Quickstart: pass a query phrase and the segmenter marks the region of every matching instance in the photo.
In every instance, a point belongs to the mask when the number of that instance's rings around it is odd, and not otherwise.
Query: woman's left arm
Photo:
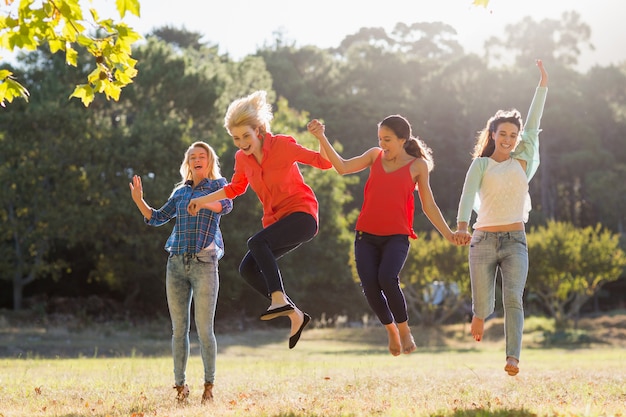
[[[412,174],[417,173],[417,187],[422,209],[433,225],[445,239],[452,243],[456,244],[455,236],[448,225],[435,201],[429,181],[429,171],[426,162],[420,158],[417,158],[413,163],[411,168]]]
[[[536,89],[535,94],[531,103],[524,127],[523,131],[538,131],[545,103],[547,93],[548,75],[541,60],[536,60],[536,64],[540,71],[541,75],[539,83]]]
[[[540,123],[544,107],[547,94],[547,90],[548,76],[541,60],[537,60],[536,63],[541,73],[541,77],[535,92],[521,136],[521,140],[514,152],[510,155],[514,158],[522,161],[529,182],[536,172],[540,162],[539,151],[539,142],[538,138],[540,131]]]

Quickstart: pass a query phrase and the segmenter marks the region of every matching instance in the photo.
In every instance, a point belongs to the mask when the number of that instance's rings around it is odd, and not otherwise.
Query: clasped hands
[[[453,234],[453,243],[459,246],[465,246],[469,244],[471,240],[471,233],[470,233],[466,230],[456,230]]]
[[[195,216],[196,216],[201,208],[200,205],[193,201],[196,199],[191,199],[187,207],[187,210],[190,215]]]

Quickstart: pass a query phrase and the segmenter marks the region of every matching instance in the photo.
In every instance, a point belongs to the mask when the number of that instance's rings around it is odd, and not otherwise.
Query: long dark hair
[[[405,139],[404,148],[408,154],[414,157],[423,159],[427,164],[429,171],[431,171],[434,167],[434,161],[432,157],[432,150],[418,137],[414,137],[412,133],[412,128],[409,122],[405,117],[396,114],[388,116],[378,123],[378,127],[384,126],[392,130],[399,139]]]
[[[522,129],[523,123],[521,115],[519,111],[515,109],[509,110],[498,110],[495,115],[488,120],[484,129],[478,132],[475,146],[472,154],[473,158],[480,157],[488,157],[492,155],[495,149],[495,142],[493,135],[497,130],[499,125],[502,123],[512,123],[517,126],[520,132]]]

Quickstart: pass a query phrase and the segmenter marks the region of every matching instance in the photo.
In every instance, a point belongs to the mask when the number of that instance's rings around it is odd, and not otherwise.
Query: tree
[[[621,277],[626,266],[626,255],[619,245],[619,236],[611,233],[599,224],[594,227],[577,228],[570,223],[553,221],[549,221],[546,226],[533,227],[528,235],[529,257],[530,261],[527,288],[530,293],[536,297],[549,316],[554,318],[559,329],[565,327],[570,320],[577,318],[580,308],[607,283],[614,281]]]
[[[122,295],[125,306],[161,311],[166,259],[164,244],[173,226],[174,221],[158,228],[148,228],[129,197],[128,184],[133,173],[143,177],[146,201],[153,207],[158,208],[166,201],[176,183],[180,181],[179,167],[185,150],[194,141],[203,140],[212,145],[220,157],[222,144],[216,137],[215,131],[221,131],[220,120],[221,113],[215,104],[221,96],[227,80],[215,74],[222,72],[220,59],[212,55],[212,49],[199,44],[183,48],[178,44],[171,44],[151,35],[134,53],[138,58],[139,73],[134,83],[126,88],[124,98],[116,103],[97,98],[90,108],[90,116],[98,119],[106,135],[109,148],[105,157],[109,161],[100,178],[94,179],[101,191],[98,208],[93,214],[100,228],[107,231],[90,244],[90,252],[97,261],[91,272],[91,279],[107,283],[108,287]],[[180,38],[193,38],[195,34],[180,30]]]
[[[34,6],[31,0],[20,0],[18,5],[14,5],[14,0],[6,0],[0,19],[0,48],[10,51],[21,49],[32,51],[45,45],[51,53],[65,52],[65,62],[69,65],[76,67],[78,58],[77,48],[82,48],[94,57],[95,62],[89,66],[94,69],[88,74],[86,83],[77,85],[70,96],[79,98],[86,107],[93,101],[95,94],[102,93],[109,99],[118,100],[123,87],[131,83],[137,72],[135,68],[136,61],[131,57],[131,46],[142,37],[123,22],[105,18],[101,19],[97,10],[93,8],[89,9],[92,22],[86,22],[80,0],[42,0],[39,8]],[[5,101],[12,102],[14,98],[20,97],[28,101],[29,91],[15,79],[12,71],[3,68],[0,72],[0,105],[5,106]],[[116,6],[120,19],[124,18],[127,12],[139,16],[140,12],[139,0],[116,0]],[[92,25],[96,34],[92,35],[87,28],[88,24]]]
[[[452,245],[436,231],[422,234],[418,240],[412,241],[408,258],[401,274],[408,309],[411,316],[421,323],[427,325],[442,324],[452,318],[466,317],[469,313],[470,284],[468,268],[467,248]]]
[[[104,283],[111,291],[120,291],[129,303],[138,296],[139,289],[162,289],[154,276],[163,276],[164,263],[157,263],[168,233],[167,227],[148,234],[129,197],[128,182],[133,172],[144,176],[148,199],[156,207],[165,200],[179,178],[177,160],[193,140],[207,139],[220,121],[220,115],[214,105],[221,93],[224,82],[218,79],[205,56],[197,61],[155,39],[137,51],[146,69],[132,86],[124,100],[114,103],[97,96],[89,111],[77,103],[64,99],[63,91],[84,74],[82,65],[68,70],[62,58],[42,50],[23,56],[24,78],[36,86],[37,92],[31,103],[18,103],[0,114],[0,174],[3,190],[0,199],[0,216],[8,220],[0,225],[1,243],[11,256],[5,258],[6,272],[13,275],[14,309],[20,309],[22,288],[38,279],[47,277],[66,279],[80,261],[90,265],[78,286],[86,288],[89,282]],[[87,57],[87,52],[81,50],[78,63]]]
[[[107,155],[98,148],[102,145],[101,130],[94,127],[83,112],[84,108],[77,103],[60,100],[57,93],[75,77],[65,69],[62,59],[42,53],[39,58],[32,61],[32,67],[24,76],[37,84],[38,96],[31,104],[18,103],[8,111],[0,113],[0,181],[2,189],[0,196],[0,217],[4,218],[0,226],[0,244],[5,250],[7,267],[3,279],[11,279],[13,286],[13,305],[15,309],[21,309],[23,289],[41,276],[57,277],[72,267],[63,259],[49,256],[59,249],[78,245],[84,235],[94,235],[98,232],[88,215],[95,200],[94,195],[99,191],[92,188],[91,177],[101,169],[93,155]]]
[[[581,48],[585,47],[594,48],[590,42],[591,34],[591,28],[580,20],[580,15],[576,12],[563,12],[561,19],[545,19],[539,22],[528,16],[522,19],[519,23],[507,25],[505,29],[505,34],[504,38],[491,37],[485,43],[488,58],[492,61],[502,61],[509,63],[512,55],[518,65],[523,65],[528,62],[532,62],[539,57],[548,63],[554,62],[570,68],[576,65],[581,52]]]

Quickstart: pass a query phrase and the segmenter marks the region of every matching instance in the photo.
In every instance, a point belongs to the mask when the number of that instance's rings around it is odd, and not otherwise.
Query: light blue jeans
[[[524,231],[505,232],[487,232],[475,230],[472,235],[469,251],[469,262],[472,296],[472,312],[478,318],[484,320],[494,312],[495,306],[495,287],[498,268],[501,272],[502,284],[502,300],[504,311],[504,328],[507,357],[520,358],[524,320],[523,301],[523,295],[528,273],[528,252],[526,240],[526,235]]]
[[[194,319],[199,341],[200,351],[204,367],[204,376],[205,382],[213,383],[215,375],[217,347],[216,338],[214,332],[214,320],[219,287],[218,268],[218,261],[215,251],[206,249],[197,254],[170,255],[167,262],[166,279],[166,290],[167,300],[172,326],[172,349],[174,368],[175,385],[184,385],[186,378],[185,372],[190,349],[189,337],[191,304],[193,298],[194,308]]]

